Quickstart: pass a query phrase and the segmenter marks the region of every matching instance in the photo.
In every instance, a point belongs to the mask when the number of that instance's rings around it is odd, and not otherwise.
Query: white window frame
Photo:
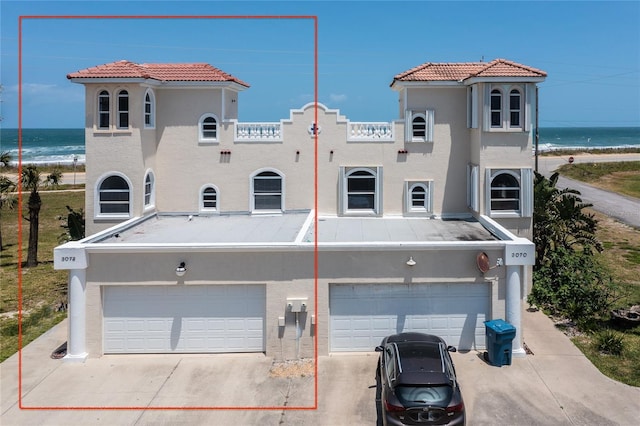
[[[121,89],[117,91],[116,100],[116,124],[117,129],[125,130],[131,128],[130,115],[130,100],[129,93],[127,89]],[[126,99],[126,108],[121,108],[121,98]],[[126,118],[126,126],[122,125],[122,119],[123,113]]]
[[[340,166],[340,181],[339,210],[341,215],[352,216],[378,216],[382,215],[382,166],[366,167],[350,167]],[[366,172],[372,175],[374,179],[373,204],[373,208],[349,208],[349,196],[357,193],[349,193],[349,180],[354,174],[360,172]]]
[[[155,207],[155,176],[152,170],[148,170],[145,175],[143,186],[144,189],[143,194],[143,206],[144,210],[149,210]]]
[[[218,213],[220,204],[220,192],[217,186],[209,183],[202,186],[199,191],[199,211],[205,213]],[[215,206],[211,207],[205,206],[205,191],[212,188],[215,193]]]
[[[521,130],[523,127],[523,117],[524,107],[523,102],[524,96],[523,91],[519,86],[515,86],[509,89],[508,109],[507,112],[509,115],[507,124],[509,128]],[[518,109],[512,109],[511,98],[514,92],[516,92],[519,98],[518,101]],[[514,112],[518,114],[518,124],[514,126],[512,116]]]
[[[198,123],[198,135],[199,133],[198,139],[200,143],[218,143],[219,139],[220,121],[216,115],[212,113],[206,113],[201,116]],[[215,124],[216,128],[214,137],[205,137],[204,122],[207,118],[212,118],[215,120]]]
[[[486,168],[486,175],[485,189],[486,201],[485,210],[490,217],[532,217],[533,213],[533,171],[531,168],[513,169],[492,169]],[[492,184],[494,179],[498,176],[503,174],[508,174],[515,178],[518,183],[518,187],[509,188],[505,190],[518,190],[518,209],[508,210],[492,209]]]
[[[101,130],[106,130],[110,129],[111,125],[111,95],[109,91],[105,89],[101,89],[97,92],[98,94],[96,106],[97,108],[96,129]],[[106,110],[102,109],[102,98],[106,98]],[[102,116],[106,116],[106,126],[101,126],[102,120]]]
[[[155,128],[155,113],[156,115],[155,95],[152,89],[148,88],[145,92],[143,100],[143,116],[144,128],[151,129]],[[149,109],[147,112],[147,105]]]
[[[424,111],[415,111],[409,110],[405,111],[405,142],[434,142],[434,127],[435,111],[428,109]],[[415,118],[421,118],[425,120],[425,136],[415,136],[413,127]]]
[[[483,128],[485,132],[516,132],[529,131],[531,127],[529,121],[532,117],[531,102],[533,96],[531,92],[535,85],[527,84],[493,84],[485,83],[484,101]],[[492,125],[492,113],[498,111],[491,108],[492,106],[491,100],[493,91],[499,91],[501,95],[500,111],[500,125]],[[519,109],[515,110],[511,110],[511,95],[512,91],[517,91],[520,97],[519,102]],[[519,124],[515,125],[511,125],[511,113],[515,111],[519,113]]]
[[[96,183],[94,197],[94,217],[97,219],[128,219],[132,217],[132,208],[134,199],[134,195],[132,190],[133,186],[129,178],[124,174],[117,172],[109,172],[101,176]],[[108,190],[110,192],[128,192],[128,209],[126,213],[121,212],[111,213],[102,213],[102,209],[101,194],[107,190],[102,190],[101,187],[106,180],[113,177],[118,177],[123,179],[128,186],[128,190]],[[111,203],[107,202],[106,204],[118,204],[115,202]]]
[[[505,119],[504,108],[504,94],[501,88],[495,88],[495,87],[491,89],[489,97],[490,125],[492,129],[500,128],[504,128]],[[499,114],[498,124],[494,124],[494,120],[493,117],[494,113]],[[499,97],[498,107],[494,109],[494,97]]]
[[[420,181],[405,181],[405,186],[404,190],[405,198],[405,215],[418,215],[433,214],[433,180],[422,180]],[[423,204],[419,206],[415,206],[414,203],[413,191],[418,188],[423,189],[425,196]]]
[[[271,168],[261,168],[250,175],[250,211],[254,214],[274,214],[283,213],[285,210],[285,175],[277,169]],[[264,173],[273,173],[279,176],[281,184],[280,188],[280,192],[262,193],[256,193],[254,183],[256,178],[261,179],[260,175]],[[256,195],[267,195],[280,196],[280,209],[268,209],[256,208],[256,203],[255,201]],[[272,180],[275,177],[271,176]]]

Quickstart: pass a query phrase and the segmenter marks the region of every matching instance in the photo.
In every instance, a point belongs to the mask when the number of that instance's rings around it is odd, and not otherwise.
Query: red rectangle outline
[[[195,406],[191,407],[171,406],[112,406],[24,406],[22,399],[22,308],[23,304],[22,295],[22,221],[18,219],[18,407],[23,410],[318,410],[318,341],[317,337],[318,299],[318,232],[314,232],[314,311],[316,322],[312,325],[315,337],[314,344],[314,405],[310,407],[302,406],[267,406],[263,407],[227,406]],[[312,19],[314,24],[314,122],[318,123],[318,17],[313,15],[165,15],[24,15],[19,17],[18,28],[18,176],[22,175],[22,21],[28,19]],[[313,224],[316,231],[318,224],[318,132],[314,132],[314,213]],[[22,188],[19,184],[17,212],[22,212]]]

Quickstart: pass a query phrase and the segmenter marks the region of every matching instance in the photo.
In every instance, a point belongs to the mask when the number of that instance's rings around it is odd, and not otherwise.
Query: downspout
[[[534,168],[537,173],[538,171],[538,166],[539,146],[539,134],[538,125],[539,121],[538,116],[538,92],[539,88],[536,84],[535,97],[535,128],[534,132],[535,144],[535,166]]]

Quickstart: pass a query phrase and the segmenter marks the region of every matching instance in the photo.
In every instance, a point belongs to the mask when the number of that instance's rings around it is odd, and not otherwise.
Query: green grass
[[[630,161],[626,162],[606,163],[589,163],[567,164],[561,166],[557,169],[560,174],[569,178],[585,182],[604,189],[610,190],[633,197],[640,198],[640,161]]]
[[[55,311],[61,302],[66,302],[68,271],[53,269],[53,250],[58,244],[58,238],[65,232],[58,217],[67,215],[66,204],[77,210],[84,207],[84,192],[40,191],[43,202],[40,217],[38,258],[39,266],[32,268],[22,267],[22,281],[23,345],[27,344],[66,317],[66,313]],[[2,285],[0,293],[0,313],[4,315],[0,321],[0,361],[4,360],[18,350],[17,325],[18,297],[18,224],[19,216],[17,210],[2,210],[1,223],[4,249],[0,254],[0,281]],[[29,222],[20,218],[22,225],[22,262],[26,262],[28,245]],[[27,196],[23,193],[23,215],[27,215]]]
[[[640,368],[638,368],[640,357],[640,327],[637,326],[633,329],[617,329],[624,337],[624,346],[621,355],[613,355],[601,352],[594,343],[596,334],[585,335],[576,337],[572,339],[574,343],[601,372],[609,377],[632,386],[640,387]]]
[[[596,321],[593,330],[572,339],[575,344],[602,373],[613,379],[640,388],[640,326],[624,328],[612,323],[609,316]],[[618,299],[611,308],[625,308],[640,304],[640,230],[621,224],[610,218],[591,210],[598,221],[597,237],[603,242],[604,252],[598,255],[602,263],[606,265],[619,289]],[[562,175],[616,192],[640,198],[640,162],[621,162],[617,163],[595,163],[564,165],[558,170]],[[605,330],[615,330],[623,335],[623,348],[621,355],[613,355],[599,350],[597,343]]]

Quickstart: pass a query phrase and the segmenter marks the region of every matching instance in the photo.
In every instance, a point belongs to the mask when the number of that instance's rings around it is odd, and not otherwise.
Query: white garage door
[[[330,286],[330,339],[331,351],[373,351],[385,336],[401,332],[418,331],[440,336],[449,344],[463,350],[485,348],[485,329],[484,322],[488,315],[490,307],[490,298],[489,285],[485,283],[452,283],[448,284],[389,285],[375,284],[352,285],[334,284]]]
[[[211,353],[234,352],[264,352],[264,332],[266,301],[264,285],[195,285],[191,286],[104,286],[103,325],[104,353]]]

